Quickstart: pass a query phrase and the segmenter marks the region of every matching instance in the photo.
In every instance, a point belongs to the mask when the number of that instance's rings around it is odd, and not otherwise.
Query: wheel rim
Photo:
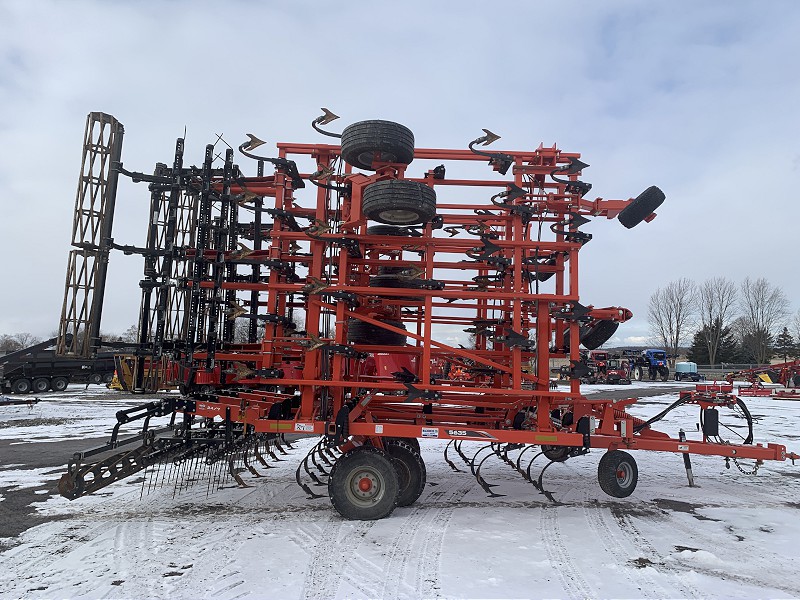
[[[624,462],[616,467],[615,475],[618,485],[623,489],[627,489],[632,485],[634,476],[633,474],[633,470],[630,464]]]
[[[349,500],[354,504],[361,507],[368,507],[373,505],[381,500],[385,493],[385,484],[380,474],[371,469],[361,468],[352,473],[348,480],[345,488]]]
[[[394,223],[416,223],[419,219],[419,213],[413,210],[397,209],[390,209],[386,210],[383,210],[378,213],[379,220]]]
[[[358,154],[358,160],[361,164],[371,166],[376,159],[377,154],[377,162],[383,162],[392,163],[397,161],[397,157],[395,154],[387,152],[381,152],[377,153],[374,151],[370,151],[366,152],[362,152]]]

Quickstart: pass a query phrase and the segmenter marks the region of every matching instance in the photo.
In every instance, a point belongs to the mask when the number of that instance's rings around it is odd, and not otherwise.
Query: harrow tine
[[[550,461],[542,470],[538,478],[538,483],[536,486],[539,491],[547,497],[552,503],[560,504],[553,496],[552,492],[548,491],[543,488],[543,476],[545,472],[550,466],[556,462],[564,462],[562,461]]]
[[[538,489],[541,490],[538,483],[534,481],[531,475],[531,467],[534,461],[545,452],[541,451],[533,457],[529,463],[525,473],[524,477]]]
[[[446,446],[444,452],[444,458],[446,462],[451,468],[454,472],[463,472],[449,459],[448,454],[448,450],[451,445],[454,445],[455,440],[450,440]]]
[[[485,456],[480,462],[477,467],[475,473],[476,479],[480,485],[488,495],[488,496],[493,498],[498,497],[502,497],[506,495],[500,494],[495,493],[490,489],[496,485],[489,484],[480,474],[481,468],[485,461],[494,454],[490,453]]]

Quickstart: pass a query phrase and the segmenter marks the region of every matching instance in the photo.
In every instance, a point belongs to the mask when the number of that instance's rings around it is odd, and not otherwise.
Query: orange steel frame
[[[581,157],[552,146],[524,152],[502,151],[514,161],[505,177],[482,164],[487,159],[467,150],[416,149],[411,165],[385,164],[369,175],[354,171],[339,158],[340,146],[321,144],[278,144],[280,158],[315,164],[319,170],[329,169],[325,185],[349,187],[349,194],[337,194],[328,187],[294,190],[291,178],[278,169],[272,176],[242,178],[229,192],[264,197],[277,211],[268,248],[235,255],[228,250],[224,258],[244,264],[269,260],[292,264],[308,274],[295,281],[273,268],[266,283],[224,281],[222,290],[259,291],[261,308],[271,315],[286,315],[288,307],[305,311],[306,336],[295,334],[281,322],[265,324],[262,342],[221,347],[213,357],[217,371],[240,373],[210,394],[195,394],[192,415],[235,419],[257,432],[333,434],[338,415],[346,415],[346,432],[358,442],[387,436],[488,441],[559,446],[648,450],[770,460],[785,460],[785,446],[717,444],[704,439],[684,441],[656,431],[625,411],[635,400],[590,400],[582,395],[578,376],[571,378],[568,392],[550,389],[551,358],[569,359],[572,365],[579,364],[580,326],[594,321],[628,321],[632,312],[620,307],[582,307],[579,301],[579,253],[587,240],[578,227],[587,217],[615,218],[632,200],[585,199],[549,177],[553,170]],[[441,229],[430,223],[418,228],[419,236],[403,237],[367,234],[367,221],[361,212],[361,194],[368,184],[396,177],[422,182],[442,193],[437,205]],[[417,357],[417,382],[406,384],[396,378],[362,375],[364,355],[379,353]],[[443,289],[370,287],[369,279],[381,265],[414,269],[419,279],[444,282]],[[347,343],[347,320],[355,319],[408,337],[405,347]],[[474,326],[476,321],[485,327],[475,337],[474,349],[442,341],[443,331]],[[726,393],[699,393],[689,401],[704,408],[732,405],[736,398]],[[458,381],[447,379],[435,366],[444,362],[463,366],[473,377]],[[459,178],[435,178],[433,171],[414,172],[422,161],[444,163]],[[289,418],[268,418],[274,405],[288,400],[293,406]],[[286,214],[310,220],[311,229],[298,231],[288,225]],[[590,417],[591,434],[576,432],[580,417]],[[551,416],[571,412],[573,425],[561,426]],[[266,370],[283,369],[283,377],[261,377]],[[384,319],[405,323],[406,331],[385,323]],[[201,366],[207,355],[196,351],[192,358]],[[525,413],[524,425],[513,426],[518,413]],[[480,178],[465,178],[465,171],[480,171]],[[326,338],[325,320],[335,323]],[[517,187],[525,194],[508,199]],[[215,260],[218,251],[207,251],[209,260]],[[565,176],[577,181],[579,172]]]

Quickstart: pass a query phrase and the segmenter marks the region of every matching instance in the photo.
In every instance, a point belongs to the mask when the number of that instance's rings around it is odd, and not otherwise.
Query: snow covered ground
[[[0,597],[5,598],[341,598],[721,598],[800,597],[800,580],[796,565],[800,540],[800,465],[765,463],[754,478],[714,457],[692,457],[697,487],[689,488],[680,455],[638,452],[639,484],[632,497],[618,500],[604,495],[595,479],[600,450],[548,468],[544,483],[560,503],[554,505],[500,460],[489,459],[482,472],[502,497],[489,499],[468,472],[453,472],[442,459],[444,442],[426,440],[421,443],[430,483],[415,506],[396,509],[389,518],[374,522],[350,522],[339,517],[326,498],[310,500],[294,481],[295,468],[315,440],[305,439],[271,469],[258,468],[263,477],[245,476],[250,487],[239,488],[229,480],[216,492],[204,480],[177,492],[170,479],[186,480],[176,468],[127,479],[91,496],[71,502],[49,493],[63,469],[0,465],[0,490],[35,489],[42,497],[35,510],[52,520],[27,530],[0,551]],[[103,389],[71,389],[62,396],[51,395],[34,407],[0,407],[0,439],[49,441],[100,435],[111,430],[116,411],[137,401],[116,401]],[[756,420],[756,441],[784,442],[790,450],[800,450],[800,402],[751,397],[746,401]],[[697,407],[674,410],[657,428],[675,434],[680,427],[696,437]],[[676,399],[674,393],[645,398],[630,411],[644,417],[656,414]],[[722,422],[741,434],[743,421],[723,414]],[[477,451],[479,443],[463,443],[464,450]],[[633,388],[660,384],[634,384]]]

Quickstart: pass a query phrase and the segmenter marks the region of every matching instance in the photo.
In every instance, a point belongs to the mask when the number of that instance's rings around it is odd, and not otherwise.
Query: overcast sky
[[[94,110],[112,114],[125,125],[123,160],[127,169],[151,171],[156,161],[171,163],[175,138],[187,131],[187,163],[200,163],[204,146],[222,132],[233,145],[251,131],[268,142],[324,142],[308,125],[326,105],[348,122],[374,118],[398,121],[413,129],[418,147],[464,147],[486,127],[502,136],[497,149],[523,150],[556,143],[591,165],[582,177],[594,185],[588,197],[629,198],[655,183],[668,195],[656,221],[626,231],[617,221],[597,220],[582,228],[596,237],[581,253],[581,296],[584,304],[626,306],[635,313],[611,343],[641,343],[648,334],[647,302],[654,290],[677,278],[764,277],[787,293],[793,313],[800,308],[800,266],[798,262],[800,155],[800,78],[797,74],[800,38],[800,1],[688,1],[454,2],[86,1],[0,0],[0,194],[3,210],[0,334],[27,331],[43,337],[56,329],[60,315],[86,114]],[[137,321],[141,258],[112,254],[102,329],[119,333]],[[149,195],[145,186],[124,180],[119,189],[114,234],[117,243],[143,245]]]

